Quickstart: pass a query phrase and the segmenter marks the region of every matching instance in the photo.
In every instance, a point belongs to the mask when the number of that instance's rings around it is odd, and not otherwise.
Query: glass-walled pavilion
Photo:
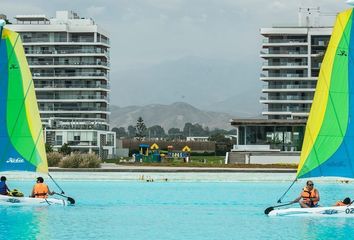
[[[250,150],[269,150],[292,151],[300,151],[304,135],[306,120],[302,119],[294,120],[280,120],[258,119],[231,119],[231,125],[237,128],[237,142],[233,149]]]

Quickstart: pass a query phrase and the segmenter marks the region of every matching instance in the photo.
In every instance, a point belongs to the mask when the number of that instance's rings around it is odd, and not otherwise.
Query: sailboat
[[[0,195],[0,205],[66,205],[76,202],[71,198],[63,195],[63,191],[55,181],[49,174],[45,148],[43,130],[38,108],[32,76],[26,59],[21,39],[19,34],[4,27],[6,22],[0,19],[0,33],[1,37],[0,42],[0,171],[29,171],[41,173],[47,173],[61,190],[60,196],[64,196],[64,199],[50,198],[42,199],[44,198],[15,197],[4,195]]]
[[[321,67],[318,81],[313,102],[306,127],[304,140],[298,168],[295,181],[293,183],[285,193],[288,191],[297,179],[320,177],[335,177],[354,178],[354,24],[353,9],[349,9],[337,15],[336,22]],[[354,204],[349,206],[333,207],[299,208],[277,209],[277,207],[291,204],[285,204],[269,208],[264,212],[270,216],[309,215],[354,216]],[[277,203],[286,195],[284,193]]]

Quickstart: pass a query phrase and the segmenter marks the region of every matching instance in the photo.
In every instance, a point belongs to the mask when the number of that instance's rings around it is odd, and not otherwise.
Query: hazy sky
[[[261,61],[259,54],[261,43],[260,28],[271,26],[275,24],[297,23],[297,12],[299,7],[319,6],[323,12],[338,12],[348,7],[343,0],[290,1],[285,0],[170,0],[47,0],[1,0],[1,11],[11,19],[15,14],[45,14],[50,17],[54,16],[56,10],[74,10],[82,17],[91,17],[111,34],[111,86],[112,90],[111,99],[112,104],[122,106],[137,104],[162,103],[166,104],[178,101],[185,101],[202,108],[209,108],[204,98],[192,95],[190,91],[176,90],[169,97],[161,95],[161,100],[158,96],[151,98],[147,97],[135,98],[129,96],[134,90],[134,86],[142,84],[152,78],[164,81],[168,89],[171,74],[180,78],[180,64],[193,62],[193,69],[188,69],[189,76],[193,76],[193,81],[201,85],[218,84],[217,74],[213,75],[199,75],[200,71],[205,71],[205,66],[210,66],[211,71],[226,71],[219,83],[228,85],[223,93],[210,95],[210,105],[245,95],[244,100],[250,113],[255,113],[262,107],[258,101],[262,84],[259,79]],[[226,70],[219,65],[217,70],[213,68],[215,62],[220,63],[228,63]],[[161,70],[158,66],[168,66],[168,71]]]

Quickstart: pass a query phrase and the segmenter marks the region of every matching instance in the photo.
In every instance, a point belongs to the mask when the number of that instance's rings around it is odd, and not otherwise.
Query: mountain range
[[[110,117],[111,127],[124,127],[126,128],[130,125],[135,126],[138,118],[142,117],[146,126],[150,127],[154,125],[159,125],[163,127],[166,132],[171,128],[178,128],[183,129],[185,123],[199,124],[210,129],[215,129],[215,128],[231,130],[230,119],[237,117],[227,113],[208,111],[201,110],[187,103],[181,102],[177,102],[169,105],[157,104],[151,104],[143,106],[134,106],[120,107],[112,105],[111,108],[111,115]]]
[[[131,68],[122,69],[116,68],[112,69],[111,92],[110,98],[112,105],[123,106],[127,106],[136,105],[141,106],[158,103],[165,104],[171,104],[177,102],[185,102],[192,105],[197,108],[214,112],[224,112],[235,116],[251,118],[259,115],[263,107],[259,102],[259,98],[261,95],[262,83],[259,79],[259,71],[254,71],[253,67],[248,64],[246,60],[242,61],[186,56],[181,58],[162,62],[154,64],[135,66]]]

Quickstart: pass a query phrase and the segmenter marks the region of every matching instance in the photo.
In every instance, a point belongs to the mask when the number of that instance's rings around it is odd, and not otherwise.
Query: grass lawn
[[[190,156],[190,163],[186,163],[181,159],[165,159],[160,163],[148,163],[144,162],[140,163],[135,163],[123,162],[119,159],[106,160],[103,162],[110,163],[114,163],[122,165],[141,166],[157,166],[180,167],[209,167],[232,168],[289,168],[296,169],[298,164],[228,164],[224,164],[224,156]],[[125,158],[126,162],[127,161],[132,158]]]

